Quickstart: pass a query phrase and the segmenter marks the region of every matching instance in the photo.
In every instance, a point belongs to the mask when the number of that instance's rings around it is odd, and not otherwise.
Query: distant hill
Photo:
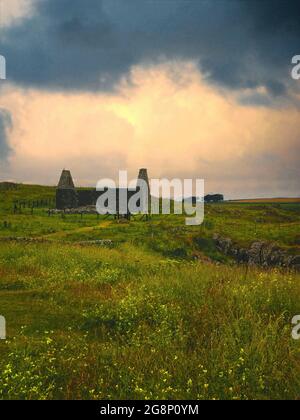
[[[7,182],[0,182],[0,211],[5,209],[8,210],[12,208],[16,203],[18,204],[23,203],[27,205],[32,202],[50,201],[54,203],[55,197],[55,187],[35,185],[18,184]]]
[[[300,198],[258,198],[256,199],[246,199],[230,200],[231,202],[238,203],[300,203]]]
[[[4,191],[13,190],[17,189],[19,186],[20,185],[15,183],[9,182],[0,182],[0,190]]]

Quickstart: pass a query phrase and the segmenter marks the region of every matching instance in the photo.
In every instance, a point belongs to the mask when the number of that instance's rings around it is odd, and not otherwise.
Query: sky
[[[300,196],[299,180],[300,124],[300,81],[292,78],[292,57],[300,53],[300,1],[264,0],[1,0],[0,52],[7,60],[7,80],[0,82],[0,180],[56,185],[62,168],[70,169],[78,186],[93,186],[102,177],[117,179],[119,170],[127,169],[130,177],[136,177],[140,167],[147,167],[151,178],[204,178],[207,193],[221,193],[230,198]]]

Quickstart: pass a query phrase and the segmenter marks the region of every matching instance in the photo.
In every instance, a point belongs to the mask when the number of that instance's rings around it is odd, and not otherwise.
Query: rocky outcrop
[[[51,209],[49,213],[53,215],[58,214],[98,214],[96,207],[97,206],[91,205],[89,206],[85,206],[74,208],[67,208],[63,210],[59,209]]]
[[[58,243],[66,245],[92,246],[96,246],[103,247],[112,248],[115,246],[115,242],[112,241],[107,239],[103,240],[98,240],[76,241],[63,241],[51,240],[43,238],[37,238],[17,237],[2,237],[1,239],[0,237],[0,242],[14,242],[28,244],[33,244],[50,243],[48,244]]]
[[[102,247],[113,248],[115,245],[113,241],[109,240],[93,240],[89,241],[82,241],[74,243],[77,245],[86,246],[98,246]]]
[[[267,267],[284,267],[298,271],[300,271],[300,255],[294,256],[289,254],[284,250],[273,243],[261,241],[253,242],[249,248],[242,248],[229,238],[225,238],[218,235],[214,235],[214,239],[217,249],[221,252],[235,259],[237,262],[252,265]]]
[[[19,237],[1,237],[0,240],[0,242],[15,242],[27,244],[39,243],[43,243],[50,242],[45,239],[41,238],[37,238]]]

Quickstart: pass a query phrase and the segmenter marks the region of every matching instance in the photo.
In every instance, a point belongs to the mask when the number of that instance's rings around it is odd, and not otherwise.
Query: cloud
[[[9,79],[19,84],[49,90],[113,91],[122,79],[129,78],[133,66],[157,63],[165,60],[194,61],[210,82],[232,89],[255,89],[264,87],[266,92],[258,98],[259,102],[267,103],[277,97],[288,96],[299,89],[297,83],[290,78],[291,58],[298,52],[300,33],[300,5],[298,0],[283,1],[279,0],[225,0],[221,1],[169,0],[90,0],[86,2],[79,0],[33,0],[32,14],[6,29],[1,49],[6,55],[9,65]],[[250,102],[255,101],[255,96],[250,95]]]
[[[0,161],[5,161],[11,151],[8,140],[8,132],[12,127],[12,120],[11,115],[7,110],[3,109],[0,108]]]
[[[78,185],[95,185],[98,179],[105,177],[117,178],[119,169],[128,169],[130,177],[136,177],[138,168],[148,166],[150,177],[185,178],[205,178],[207,192],[223,192],[227,197],[268,196],[299,196],[299,155],[300,109],[294,108],[279,109],[261,106],[243,106],[236,101],[236,94],[230,93],[224,94],[221,90],[208,84],[200,75],[194,64],[185,62],[151,67],[135,67],[131,74],[133,88],[123,84],[120,94],[49,92],[32,89],[7,89],[2,99],[3,107],[14,111],[14,128],[10,137],[10,143],[15,152],[10,159],[10,167],[1,173],[2,177],[23,182],[55,184],[63,167],[70,169]],[[176,75],[181,72],[181,84],[176,84]],[[169,69],[170,65],[173,70],[171,78]]]
[[[32,0],[6,0],[3,2],[1,2],[1,25],[6,27],[17,23],[17,21],[27,16],[32,12],[31,8],[32,4]]]

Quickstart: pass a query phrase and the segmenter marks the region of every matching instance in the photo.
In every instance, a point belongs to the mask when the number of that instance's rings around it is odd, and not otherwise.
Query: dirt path
[[[61,231],[41,236],[36,239],[60,239],[65,237],[69,235],[70,234],[79,233],[86,233],[94,231],[96,229],[104,229],[111,225],[112,221],[103,221],[105,222],[101,222],[97,225],[72,229],[64,231]]]

